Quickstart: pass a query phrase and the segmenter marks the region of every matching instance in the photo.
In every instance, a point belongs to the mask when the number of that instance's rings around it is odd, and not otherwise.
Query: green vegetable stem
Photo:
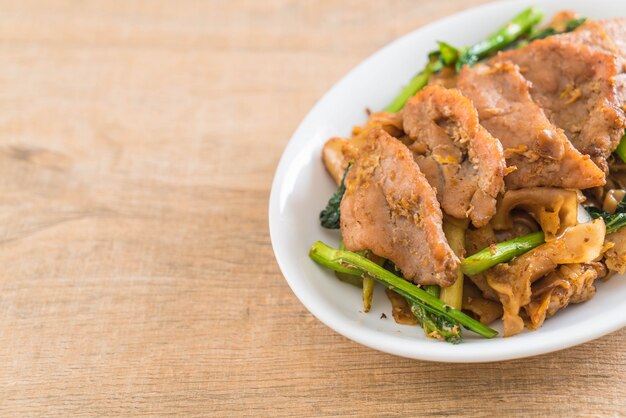
[[[533,27],[543,18],[543,11],[537,7],[529,7],[516,16],[508,23],[483,41],[464,49],[458,49],[444,42],[438,42],[439,49],[429,54],[429,61],[423,69],[403,88],[399,94],[387,107],[384,111],[391,112],[397,112],[401,110],[409,99],[429,83],[430,76],[440,71],[446,65],[456,65],[457,72],[465,64],[472,65],[491,53],[502,49],[511,44],[519,38],[529,33]]]
[[[478,43],[467,49],[462,53],[456,64],[458,71],[464,64],[472,65],[491,53],[502,49],[509,45],[522,36],[530,32],[533,27],[543,19],[543,12],[540,8],[533,6],[523,11],[512,19],[511,21],[483,41]]]
[[[544,243],[544,232],[535,232],[529,234],[496,244],[486,248],[462,260],[461,265],[461,271],[468,276],[476,275],[500,263],[507,262],[515,257],[525,253]]]
[[[350,271],[358,272],[372,278],[386,286],[407,299],[412,304],[416,304],[422,307],[427,311],[452,322],[456,322],[468,329],[486,338],[493,338],[499,333],[460,311],[445,304],[440,299],[409,282],[399,277],[375,263],[356,253],[343,250],[337,250],[319,241],[311,247],[309,255],[312,260],[333,270],[345,272]]]

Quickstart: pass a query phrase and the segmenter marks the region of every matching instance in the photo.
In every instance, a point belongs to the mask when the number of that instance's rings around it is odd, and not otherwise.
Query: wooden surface
[[[268,234],[267,212],[270,183],[280,155],[294,129],[313,103],[351,67],[399,35],[481,0],[329,1],[19,1],[0,1],[0,416],[89,416],[151,415],[230,416],[322,415],[385,416],[413,415],[626,416],[626,329],[570,350],[525,360],[481,365],[446,365],[401,359],[362,347],[330,331],[306,311],[289,289],[275,263]]]

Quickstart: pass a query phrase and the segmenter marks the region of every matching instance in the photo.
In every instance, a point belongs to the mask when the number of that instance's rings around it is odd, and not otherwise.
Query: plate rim
[[[423,339],[417,339],[410,345],[402,345],[403,338],[380,331],[368,329],[357,329],[347,319],[336,317],[316,308],[300,284],[287,274],[287,263],[281,251],[277,250],[278,242],[278,222],[281,187],[292,160],[301,149],[295,140],[328,96],[332,95],[357,72],[388,50],[425,30],[471,13],[479,13],[489,8],[507,8],[515,5],[528,6],[527,0],[506,0],[488,3],[464,9],[419,27],[393,40],[358,63],[330,87],[311,107],[295,129],[282,153],[272,181],[268,209],[269,232],[273,252],[280,270],[292,291],[299,300],[311,314],[331,329],[349,339],[364,346],[387,353],[411,359],[451,363],[482,363],[503,361],[529,357],[555,352],[591,341],[614,332],[626,326],[626,315],[620,320],[619,315],[601,324],[579,324],[566,326],[558,332],[570,336],[556,342],[538,343],[528,347],[515,343],[514,337],[506,338],[496,337],[501,342],[497,345],[511,346],[507,349],[495,353],[486,348],[491,340],[485,339],[476,341],[470,350],[464,348],[466,344],[454,345]],[[534,339],[541,340],[540,331],[534,331]],[[416,352],[416,347],[429,347],[422,352]],[[575,328],[578,332],[566,333],[570,328]],[[436,344],[437,350],[432,350],[432,344]],[[384,334],[386,338],[380,338],[380,334]]]

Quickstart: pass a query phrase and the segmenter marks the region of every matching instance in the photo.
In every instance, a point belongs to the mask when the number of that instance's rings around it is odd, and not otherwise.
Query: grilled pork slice
[[[561,130],[556,128],[548,119],[543,111],[532,99],[529,92],[529,84],[520,73],[515,65],[508,63],[495,63],[491,65],[477,65],[473,68],[465,67],[459,75],[458,85],[463,94],[471,99],[478,112],[480,122],[492,135],[501,141],[508,167],[514,170],[505,177],[506,189],[514,189],[542,186],[583,189],[603,185],[605,181],[603,172],[585,155],[576,150]]]
[[[447,243],[442,227],[442,213],[434,191],[428,183],[407,147],[382,129],[375,129],[369,135],[367,146],[350,168],[346,180],[346,190],[341,205],[341,230],[346,248],[353,251],[369,250],[377,255],[391,260],[402,272],[404,277],[418,284],[435,284],[447,287],[455,282],[460,265],[459,260]]]
[[[572,32],[561,34],[556,36],[559,40],[563,41],[583,44],[593,49],[610,54],[615,55],[618,66],[617,70],[618,74],[624,72],[626,61],[626,18],[613,18],[615,19],[599,20],[601,21],[589,20]]]
[[[618,47],[601,22],[593,20],[589,20],[574,31],[558,35],[554,37],[561,41],[583,44],[597,50],[608,53],[617,55],[621,55]]]
[[[414,153],[417,163],[425,174],[431,186],[436,189],[438,199],[444,212],[456,218],[469,218],[477,228],[487,224],[496,211],[496,197],[503,190],[506,165],[502,148],[498,140],[489,134],[478,122],[478,115],[472,103],[456,89],[449,89],[439,86],[427,86],[407,102],[402,112],[403,127],[409,138],[409,148]]]
[[[589,20],[574,31],[566,34],[558,35],[559,39],[569,42],[580,43],[588,46],[592,48],[615,56],[617,67],[617,74],[614,79],[618,98],[623,110],[626,110],[626,18],[616,18],[607,20],[597,21]]]
[[[564,130],[571,143],[582,153],[590,155],[593,161],[606,173],[608,166],[605,160],[617,146],[624,130],[624,113],[618,98],[614,79],[617,74],[617,62],[615,56],[579,43],[567,42],[558,37],[550,37],[545,39],[534,41],[524,48],[500,53],[492,59],[492,63],[512,62],[518,65],[524,77],[532,83],[530,91],[534,101],[541,106],[548,117],[556,126]]]
[[[362,126],[354,126],[351,138],[334,137],[328,140],[325,144],[322,151],[322,159],[326,168],[339,186],[349,162],[357,158],[361,151],[366,145],[369,132],[377,128],[382,128],[395,138],[403,135],[402,128],[402,121],[398,113],[377,112],[370,115],[366,124]]]
[[[615,45],[618,49],[623,62],[626,58],[626,17],[620,17],[622,18],[617,18],[602,20],[598,22],[604,29],[609,37],[611,38]]]

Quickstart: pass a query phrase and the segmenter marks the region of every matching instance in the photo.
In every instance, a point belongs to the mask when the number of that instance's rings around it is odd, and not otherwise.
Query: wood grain
[[[0,416],[118,416],[122,415],[259,416],[344,415],[348,416],[461,415],[484,416],[626,416],[626,330],[562,352],[519,361],[478,365],[448,365],[405,360],[364,348],[332,332],[311,316],[291,293],[275,263],[268,236],[267,211],[271,179],[282,150],[295,127],[320,95],[356,63],[401,34],[483,0],[306,1],[29,1],[0,1],[0,308]]]

